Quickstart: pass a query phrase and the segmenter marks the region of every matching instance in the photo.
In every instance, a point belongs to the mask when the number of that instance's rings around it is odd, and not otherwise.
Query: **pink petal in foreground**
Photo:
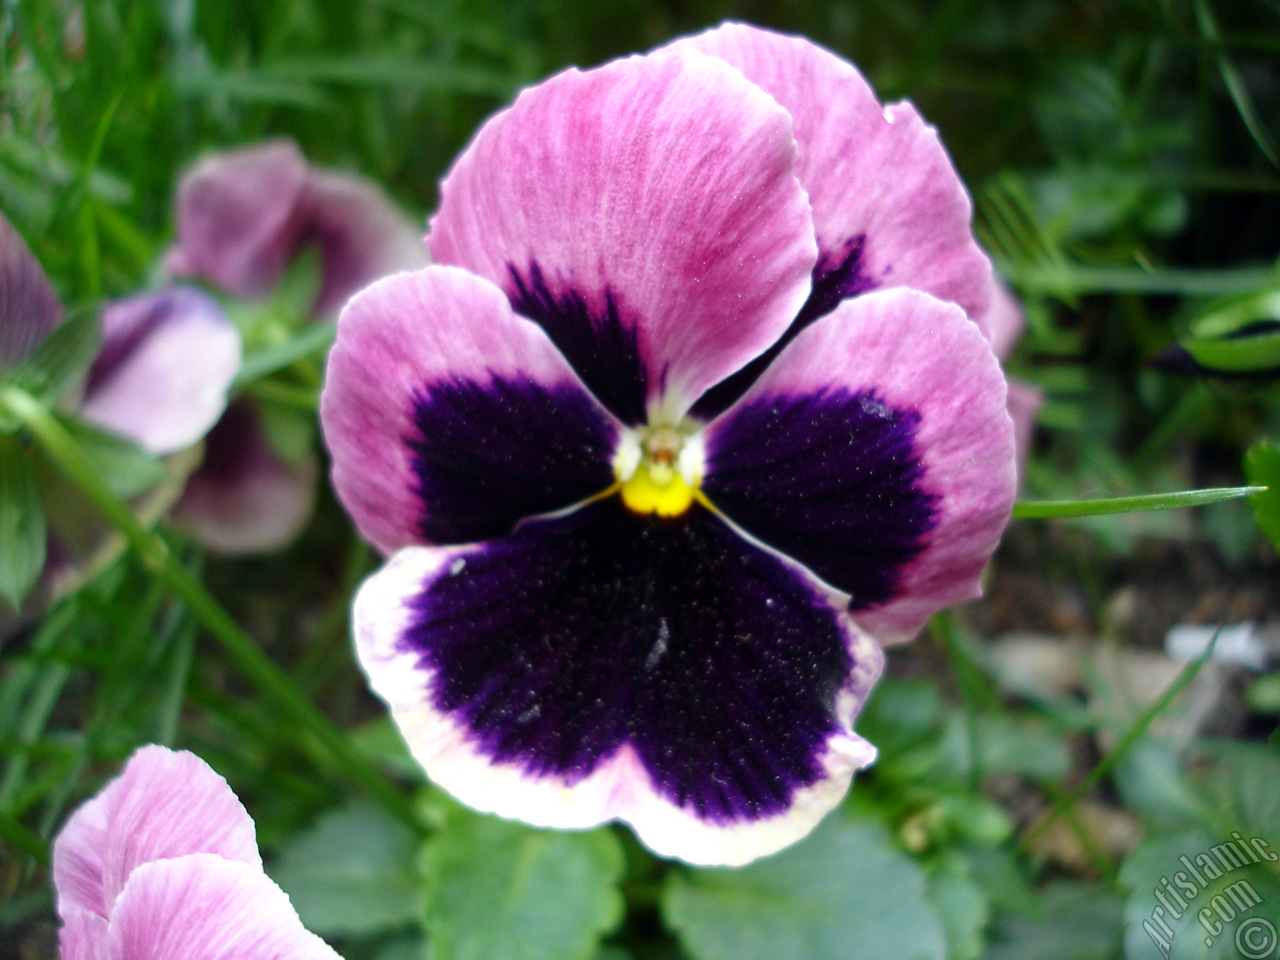
[[[101,915],[82,909],[73,907],[62,911],[62,925],[59,931],[59,960],[109,960],[109,924]]]
[[[226,782],[196,755],[148,745],[136,751],[125,768],[99,795],[75,812],[54,842],[52,872],[62,914],[74,907],[110,917],[114,902],[133,871],[142,863],[197,852],[213,853],[261,869],[253,822]]]
[[[590,71],[569,70],[523,92],[514,105],[488,121],[448,174],[427,241],[436,262],[462,266],[504,288],[518,313],[540,322],[597,398],[626,424],[640,424],[656,405],[661,419],[675,423],[704,390],[758,355],[786,329],[806,298],[816,253],[807,197],[794,176],[795,149],[790,119],[773,99],[720,60],[688,50],[620,60]]]
[[[152,454],[167,454],[189,446],[204,436],[225,410],[228,392],[242,359],[240,334],[211,297],[193,288],[175,288],[158,293],[141,295],[114,302],[103,311],[103,348],[89,371],[80,413],[86,420],[132,440]]]
[[[331,960],[340,958],[324,941],[304,928],[286,894],[257,867],[206,853],[195,853],[143,864],[132,873],[117,902],[109,933],[111,960]]]

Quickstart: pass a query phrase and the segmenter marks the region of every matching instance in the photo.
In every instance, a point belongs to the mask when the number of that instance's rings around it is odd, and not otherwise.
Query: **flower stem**
[[[122,534],[155,576],[178,597],[260,691],[307,733],[299,745],[323,765],[333,763],[392,813],[416,830],[420,825],[414,806],[348,738],[328,720],[194,576],[174,558],[164,540],[141,523],[123,501],[111,491],[76,441],[44,406],[20,388],[6,386],[0,389],[0,407],[23,423],[55,465],[70,478]]]

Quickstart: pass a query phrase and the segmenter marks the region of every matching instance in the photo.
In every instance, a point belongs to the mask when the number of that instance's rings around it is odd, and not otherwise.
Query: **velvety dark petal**
[[[870,761],[875,752],[850,730],[881,665],[879,649],[857,631],[825,590],[790,562],[749,543],[701,505],[674,519],[634,514],[612,496],[563,517],[529,522],[504,539],[455,550],[406,549],[360,592],[355,619],[358,649],[376,690],[387,700],[410,743],[431,777],[471,805],[550,826],[585,826],[615,817],[630,821],[644,841],[661,852],[698,862],[741,862],[779,848],[807,832],[841,797],[854,770]]]
[[[743,530],[803,563],[835,587],[850,594],[855,620],[883,643],[910,637],[935,610],[978,594],[978,578],[1009,517],[1015,492],[1014,445],[1003,374],[981,331],[957,307],[917,291],[902,288],[869,293],[846,301],[798,335],[739,402],[704,431],[707,467],[702,491]]]
[[[62,314],[62,306],[47,277],[23,240],[4,216],[0,213],[0,373],[13,366],[30,352],[58,324]]]
[[[355,296],[343,311],[330,357],[320,412],[338,494],[364,535],[387,553],[411,543],[471,541],[504,534],[525,517],[562,509],[603,491],[614,482],[611,460],[620,426],[589,393],[539,326],[515,315],[500,289],[462,270],[436,266],[383,279]]]

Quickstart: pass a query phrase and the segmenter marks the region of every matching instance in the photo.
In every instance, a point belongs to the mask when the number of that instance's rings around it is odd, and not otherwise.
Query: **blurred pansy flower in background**
[[[436,266],[382,280],[355,296],[341,315],[320,409],[336,490],[362,533],[392,559],[362,587],[354,607],[355,642],[365,671],[430,777],[470,806],[539,825],[578,829],[620,818],[654,851],[698,863],[741,864],[802,838],[845,794],[853,774],[876,756],[852,726],[882,668],[881,644],[910,639],[936,609],[970,598],[1010,515],[1015,485],[1014,442],[1003,375],[987,338],[993,275],[970,230],[971,203],[935,133],[908,102],[882,106],[854,67],[804,40],[730,24],[639,57],[562,73],[531,89],[486,123],[449,172],[427,241]]]
[[[243,960],[248,957],[299,960],[338,960],[338,955],[322,940],[304,928],[285,893],[264,874],[251,818],[225,781],[194,754],[145,745],[134,753],[121,774],[71,816],[53,844],[52,873],[62,927],[59,935],[61,960]]]
[[[993,289],[991,300],[984,321],[993,350],[1002,361],[1011,354],[1026,326],[1025,315],[1014,294],[1003,282],[997,281]],[[1013,422],[1019,469],[1025,464],[1032,443],[1036,415],[1043,401],[1042,392],[1033,385],[1014,379],[1008,379],[1008,408]]]
[[[277,291],[305,251],[315,250],[317,275],[301,308],[311,319],[331,316],[352,293],[381,276],[427,263],[421,229],[410,222],[375,185],[361,177],[310,167],[294,143],[278,140],[210,155],[182,176],[176,195],[176,242],[166,257],[166,268],[175,277],[199,280],[222,292],[243,300],[264,301]],[[209,434],[205,457],[170,516],[208,546],[228,554],[275,550],[293,539],[309,519],[314,501],[317,465],[310,441],[296,439],[315,414],[289,418],[289,411],[270,410],[248,397],[237,401]]]
[[[94,322],[96,334],[82,341],[97,350],[85,359],[87,366],[71,365],[74,376],[63,385],[46,383],[47,371],[27,366],[40,361],[40,352],[64,322],[63,306],[26,244],[5,218],[0,215],[0,380],[9,379],[26,388],[52,393],[44,399],[72,412],[71,426],[87,424],[129,441],[151,456],[165,456],[195,446],[225,411],[229,389],[241,365],[241,336],[213,298],[193,287],[174,287],[106,303],[98,315],[67,323]],[[50,473],[39,478],[50,533],[40,601],[60,592],[93,565],[88,562],[107,540],[105,524],[58,478]],[[117,494],[138,495],[166,474],[152,463],[153,470],[112,480]],[[162,512],[172,502],[181,486],[169,483],[147,510]],[[0,456],[26,458],[30,452],[7,446]],[[11,463],[14,471],[30,468]],[[173,463],[177,475],[185,468]]]

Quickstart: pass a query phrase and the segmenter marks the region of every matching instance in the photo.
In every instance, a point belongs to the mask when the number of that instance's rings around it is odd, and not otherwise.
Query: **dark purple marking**
[[[603,292],[603,310],[592,310],[584,294],[571,288],[555,291],[537,263],[531,263],[523,273],[511,264],[507,264],[511,283],[507,295],[515,312],[541,325],[587,386],[603,405],[628,426],[639,426],[646,421],[645,407],[648,389],[648,372],[640,355],[636,324],[626,319],[613,291],[607,288]]]
[[[937,497],[921,488],[923,465],[914,443],[920,419],[916,411],[891,408],[873,391],[830,390],[808,395],[762,397],[742,406],[715,427],[708,440],[707,473],[702,490],[725,515],[755,537],[806,565],[823,579],[852,596],[850,610],[863,610],[895,597],[902,569],[923,550],[936,521]]]
[[[518,764],[531,776],[554,776],[570,784],[581,781],[624,744],[630,744],[663,796],[706,821],[722,824],[761,818],[786,810],[796,791],[825,776],[822,758],[828,738],[838,730],[834,700],[853,667],[837,613],[818,590],[778,558],[746,542],[715,515],[696,504],[682,517],[667,519],[633,514],[612,496],[560,518],[531,522],[449,567],[414,601],[415,619],[402,641],[436,677],[430,695],[435,706],[469,726],[476,748],[495,761]]]
[[[574,383],[551,388],[533,381],[496,378],[484,384],[469,380],[436,383],[415,393],[413,404],[414,433],[407,438],[418,480],[416,492],[424,505],[418,531],[433,543],[465,543],[508,534],[519,520],[560,509],[604,491],[614,480],[610,459],[617,441],[615,428],[593,399]]]
[[[813,270],[811,293],[790,326],[770,348],[729,377],[709,389],[692,407],[691,416],[710,421],[743,396],[764,370],[797,335],[814,321],[834,310],[842,300],[873,289],[877,286],[876,281],[863,272],[863,254],[866,240],[865,235],[858,235],[848,240],[834,250],[821,252]]]

